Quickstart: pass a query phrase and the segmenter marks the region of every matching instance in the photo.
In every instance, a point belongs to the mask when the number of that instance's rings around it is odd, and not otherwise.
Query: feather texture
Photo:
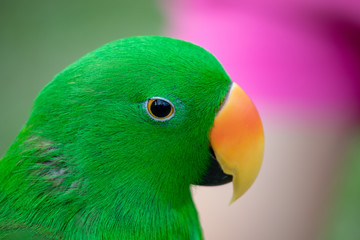
[[[200,181],[210,162],[208,150],[209,146],[208,135],[220,103],[228,91],[231,81],[217,60],[205,50],[190,43],[170,38],[153,36],[123,39],[107,44],[88,54],[59,73],[41,92],[35,101],[30,118],[0,163],[0,236],[8,233],[7,229],[27,230],[32,234],[37,232],[53,239],[202,239],[201,229],[196,210],[191,197],[190,185]],[[155,96],[160,96],[172,102],[176,110],[175,116],[167,121],[156,121],[147,114],[145,100]]]

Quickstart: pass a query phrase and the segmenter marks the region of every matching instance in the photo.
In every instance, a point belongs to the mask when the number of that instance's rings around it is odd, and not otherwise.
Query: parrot
[[[138,239],[142,240],[173,239],[204,239],[199,218],[191,193],[191,185],[216,186],[232,182],[233,188],[232,203],[245,193],[255,180],[261,167],[264,151],[264,131],[258,111],[250,98],[228,75],[217,59],[205,49],[187,41],[161,36],[136,36],[112,41],[87,54],[55,76],[41,91],[35,99],[29,119],[0,161],[0,239]]]

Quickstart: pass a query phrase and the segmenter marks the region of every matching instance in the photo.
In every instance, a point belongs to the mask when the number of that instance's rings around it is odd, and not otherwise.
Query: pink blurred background
[[[264,122],[266,145],[264,163],[258,179],[250,190],[237,202],[229,207],[228,202],[231,195],[231,186],[220,187],[215,190],[206,188],[195,188],[194,193],[206,239],[296,240],[313,239],[327,239],[328,226],[337,186],[346,157],[346,151],[359,124],[360,102],[360,1],[355,1],[254,0],[250,1],[228,0],[162,0],[161,4],[166,15],[166,27],[163,34],[189,41],[199,45],[213,53],[220,61],[232,79],[240,85],[251,97],[257,106]]]
[[[266,141],[265,158],[259,177],[247,193],[232,205],[228,204],[232,194],[231,184],[212,188],[197,187],[193,190],[206,240],[265,240],[360,240],[360,66],[360,0],[168,0],[85,0],[80,1],[12,0],[1,0],[0,5],[0,156],[4,154],[29,116],[31,105],[38,92],[61,70],[85,54],[108,42],[121,38],[137,35],[167,35],[190,41],[204,47],[216,56],[234,81],[246,91],[258,108],[264,124]]]

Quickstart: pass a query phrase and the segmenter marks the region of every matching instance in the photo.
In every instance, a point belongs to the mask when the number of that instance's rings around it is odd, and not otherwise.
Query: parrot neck
[[[189,189],[181,193],[181,198],[178,193],[172,198],[165,197],[162,193],[154,189],[131,186],[130,189],[124,189],[121,194],[114,195],[114,200],[109,209],[103,208],[94,209],[92,214],[96,214],[100,213],[103,215],[101,223],[99,225],[104,227],[106,226],[113,230],[106,232],[105,240],[112,237],[122,239],[189,239],[193,240],[198,239],[202,239],[201,229],[198,217]],[[101,200],[95,205],[102,206],[110,205],[109,203]]]
[[[148,178],[137,179],[137,181],[127,181],[124,179],[117,178],[116,182],[108,180],[104,188],[96,190],[95,186],[89,188],[87,196],[84,196],[84,200],[92,199],[92,209],[79,214],[85,219],[100,218],[98,225],[100,228],[109,229],[109,231],[101,230],[105,239],[167,239],[172,236],[170,239],[202,239],[201,227],[199,221],[197,212],[191,196],[190,186],[179,186],[175,188],[165,185],[160,185],[155,182],[150,182]],[[87,221],[85,229],[90,228],[95,224]],[[94,184],[100,180],[94,179]]]

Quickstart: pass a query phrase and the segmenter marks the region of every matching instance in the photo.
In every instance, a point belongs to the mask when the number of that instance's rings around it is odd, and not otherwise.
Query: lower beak
[[[259,172],[263,158],[264,148],[264,133],[260,117],[254,105],[250,99],[239,86],[233,83],[228,98],[221,109],[215,117],[214,125],[210,133],[210,142],[215,154],[216,158],[222,169],[227,174],[232,175],[233,181],[233,195],[231,203],[236,200],[247,191],[255,180]]]

